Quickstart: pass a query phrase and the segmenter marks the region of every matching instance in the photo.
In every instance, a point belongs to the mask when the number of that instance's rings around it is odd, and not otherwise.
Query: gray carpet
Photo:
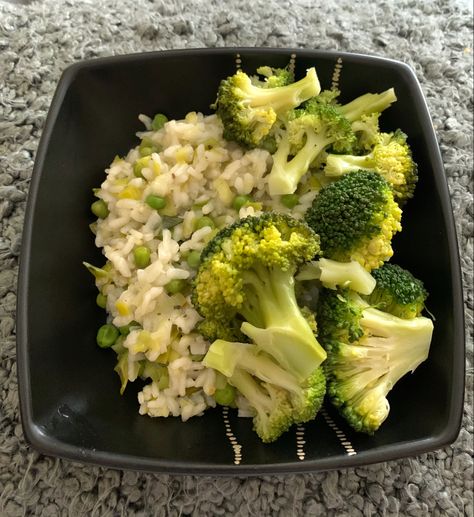
[[[472,346],[473,312],[472,283],[473,263],[472,144],[472,14],[457,1],[325,0],[232,0],[224,3],[217,0],[99,0],[67,1],[45,0],[27,5],[16,5],[0,0],[0,432],[0,515],[82,516],[149,515],[245,515],[430,516],[473,516],[473,489]],[[15,329],[16,277],[25,199],[39,137],[57,80],[65,66],[84,58],[170,48],[237,45],[316,48],[355,51],[385,56],[405,61],[415,69],[424,90],[440,142],[455,213],[463,264],[468,332],[467,396],[462,431],[453,446],[421,456],[355,469],[325,473],[240,479],[142,474],[86,466],[42,456],[27,447],[22,436],[19,415],[15,361]]]

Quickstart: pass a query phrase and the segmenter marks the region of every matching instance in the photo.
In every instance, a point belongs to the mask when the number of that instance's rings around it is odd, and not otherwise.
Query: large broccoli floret
[[[418,177],[417,166],[413,159],[410,147],[407,142],[407,137],[402,131],[398,130],[393,133],[381,133],[376,144],[370,153],[361,156],[329,154],[326,158],[325,174],[330,177],[338,177],[355,170],[371,170],[381,174],[390,185],[394,193],[395,200],[402,205],[413,196]]]
[[[391,241],[394,234],[401,229],[401,210],[395,201],[389,185],[378,173],[367,171],[357,171],[346,174],[339,180],[324,187],[315,198],[312,205],[306,213],[306,220],[311,228],[321,237],[321,253],[326,257],[341,262],[356,260],[369,271],[379,266],[393,255]]]
[[[407,270],[395,264],[389,263],[385,263],[379,268],[372,271],[372,275],[376,281],[376,286],[370,295],[365,298],[370,305],[401,318],[410,319],[420,316],[425,306],[425,302],[428,295],[422,281],[416,278]]]
[[[319,81],[314,68],[310,68],[304,78],[291,84],[279,85],[288,81],[288,75],[277,73],[270,77],[265,84],[256,84],[254,80],[245,73],[239,70],[233,75],[222,81],[219,87],[216,103],[217,113],[224,126],[224,139],[232,140],[247,146],[258,146],[270,131],[278,117],[298,106],[306,100],[318,94],[320,90]]]
[[[197,310],[208,322],[207,329],[214,328],[216,332],[213,339],[222,338],[218,331],[227,325],[232,328],[236,327],[236,322],[243,321],[239,329],[263,351],[274,357],[278,364],[301,381],[310,376],[327,356],[317,341],[311,327],[297,303],[294,288],[294,275],[298,266],[319,252],[319,240],[317,235],[303,222],[282,214],[266,213],[257,217],[248,217],[220,231],[208,244],[201,254],[201,262],[194,281],[192,299]]]
[[[335,291],[323,289],[318,300],[317,316],[320,339],[328,354],[324,367],[327,379],[327,392],[330,399],[350,425],[357,431],[373,434],[388,416],[390,408],[387,395],[400,378],[409,372],[413,372],[428,356],[433,330],[433,325],[430,319],[420,316],[407,320],[371,307],[357,294],[348,290]]]
[[[355,141],[355,136],[347,119],[341,115],[338,109],[330,103],[320,102],[316,97],[305,103],[304,108],[293,110],[287,114],[287,118],[284,129],[276,135],[277,149],[273,156],[273,164],[268,179],[269,192],[271,196],[292,194],[296,191],[299,181],[322,151],[330,146],[341,151],[350,151]]]
[[[294,376],[276,363],[268,354],[259,352],[258,347],[252,344],[216,340],[210,347],[203,361],[203,365],[215,369],[228,378],[228,383],[235,387],[245,398],[254,411],[254,428],[264,443],[274,441],[294,423],[301,423],[314,419],[322,404],[325,392],[325,377],[321,367],[317,368],[313,374],[303,382],[299,382]]]

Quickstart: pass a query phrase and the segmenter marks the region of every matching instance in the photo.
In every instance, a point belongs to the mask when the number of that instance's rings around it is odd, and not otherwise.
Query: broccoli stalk
[[[360,96],[348,103],[338,106],[341,113],[346,119],[353,123],[362,117],[374,113],[379,113],[385,110],[393,103],[397,101],[394,89],[391,88],[381,93],[368,93]]]
[[[395,384],[408,372],[413,372],[428,356],[433,330],[433,324],[431,320],[422,316],[406,320],[371,307],[356,293],[349,291],[339,291],[323,290],[318,301],[318,320],[322,342],[328,353],[328,358],[323,367],[327,377],[329,398],[352,427],[358,431],[373,434],[388,416],[390,406],[386,397]]]
[[[216,103],[217,113],[224,126],[224,138],[252,147],[260,144],[269,133],[277,119],[288,111],[298,106],[306,100],[318,94],[320,90],[319,81],[314,68],[310,68],[304,78],[290,84],[285,84],[288,79],[279,74],[280,81],[270,80],[264,85],[257,85],[246,73],[239,71],[221,82],[219,89]],[[280,86],[268,86],[271,84],[284,84]]]
[[[356,261],[345,262],[341,262],[321,257],[318,261],[308,262],[301,267],[296,277],[297,281],[320,280],[323,286],[330,289],[343,288],[351,289],[361,294],[370,295],[374,289],[376,284],[375,278]]]
[[[257,346],[248,344],[216,340],[210,347],[203,361],[204,365],[214,369],[227,377],[228,383],[236,388],[246,399],[255,412],[254,423],[255,430],[264,442],[274,441],[294,423],[300,423],[313,419],[321,406],[325,392],[325,377],[320,367],[305,383],[301,383],[290,373],[279,365],[268,355],[259,351]]]
[[[297,303],[295,294],[294,269],[284,271],[278,268],[268,268],[255,265],[251,271],[246,271],[243,275],[243,286],[246,292],[246,302],[238,311],[245,319],[241,326],[241,331],[246,335],[263,351],[274,357],[277,362],[300,381],[305,379],[326,359],[326,354],[322,348],[315,345],[315,340],[313,332],[308,322]]]

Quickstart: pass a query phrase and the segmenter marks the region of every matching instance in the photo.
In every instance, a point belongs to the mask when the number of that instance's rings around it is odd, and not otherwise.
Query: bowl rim
[[[18,387],[22,428],[26,441],[43,454],[86,463],[115,468],[164,473],[228,475],[233,476],[284,473],[304,473],[360,466],[417,455],[437,449],[454,442],[460,432],[464,400],[465,370],[465,330],[461,264],[453,211],[440,150],[426,100],[415,72],[409,65],[397,60],[369,54],[310,49],[261,47],[217,47],[167,50],[135,53],[95,58],[76,62],[64,69],[53,96],[36,153],[26,207],[19,265],[17,297],[17,338],[16,342]],[[342,59],[357,64],[369,64],[396,69],[409,86],[419,108],[420,121],[433,168],[433,176],[440,199],[440,206],[446,227],[451,265],[450,280],[453,291],[454,313],[453,334],[453,368],[459,375],[454,377],[451,387],[449,420],[447,426],[439,433],[430,437],[383,446],[373,450],[362,451],[352,456],[335,456],[310,460],[263,464],[214,464],[205,462],[187,463],[96,450],[92,451],[60,441],[46,433],[34,420],[30,376],[30,364],[28,350],[28,296],[31,247],[35,209],[40,182],[53,129],[67,91],[82,70],[106,67],[141,60],[152,60],[184,56],[205,55],[209,57],[227,55],[244,54],[294,55],[314,59]]]

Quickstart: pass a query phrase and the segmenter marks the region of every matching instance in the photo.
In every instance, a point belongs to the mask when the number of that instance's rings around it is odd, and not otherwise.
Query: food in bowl
[[[314,67],[296,82],[291,69],[260,68],[258,78],[239,71],[221,82],[213,115],[191,112],[183,120],[170,120],[162,114],[140,117],[145,126],[138,145],[113,161],[91,207],[98,220],[91,225],[96,243],[106,257],[105,266],[86,265],[95,278],[99,292],[96,303],[107,311],[107,323],[98,330],[97,345],[115,350],[122,393],[129,382],[146,381],[138,396],[140,413],[155,417],[179,416],[184,421],[218,404],[237,408],[239,415],[252,417],[257,434],[265,442],[274,441],[293,424],[314,419],[326,395],[355,430],[373,434],[389,415],[387,393],[403,375],[427,358],[434,324],[421,314],[427,294],[421,282],[392,262],[391,237],[401,230],[402,207],[413,197],[418,173],[405,135],[398,127],[387,133],[379,128],[380,113],[396,101],[395,92],[369,93],[341,106],[336,89],[321,91]]]

